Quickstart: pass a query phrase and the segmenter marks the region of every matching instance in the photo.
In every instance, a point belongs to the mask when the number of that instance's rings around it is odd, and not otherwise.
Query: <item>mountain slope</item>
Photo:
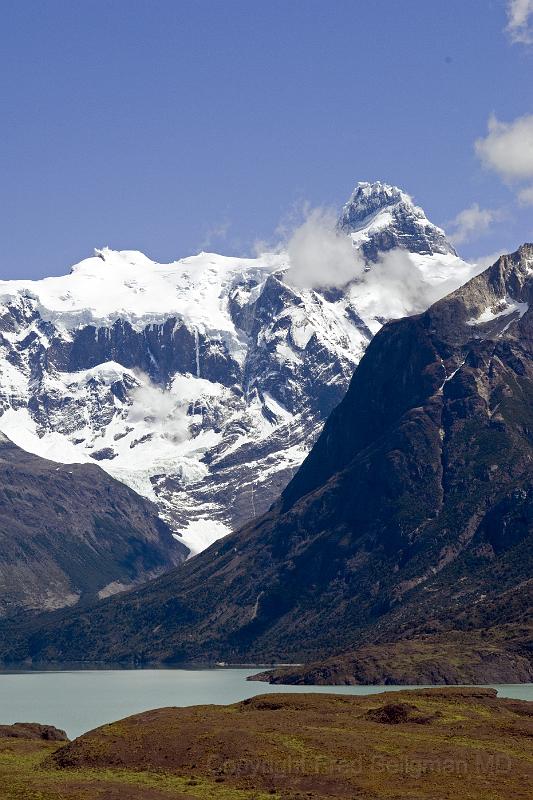
[[[369,644],[313,662],[297,666],[266,670],[248,678],[276,685],[428,685],[457,684],[466,685],[520,683],[531,683],[533,679],[533,625],[527,621],[522,624],[495,626],[481,629],[449,630],[439,634],[422,634],[394,641]]]
[[[104,470],[158,504],[162,516],[194,552],[265,511],[288,483],[316,438],[325,419],[343,397],[353,371],[367,345],[384,320],[427,307],[426,296],[437,297],[466,280],[473,268],[460,260],[442,234],[401,190],[378,183],[359,185],[342,213],[342,235],[353,236],[353,280],[346,285],[309,288],[293,285],[287,253],[267,254],[255,259],[240,259],[205,253],[167,265],[157,264],[138,252],[102,250],[74,267],[69,275],[38,281],[0,281],[0,429],[22,448],[60,463],[97,462]],[[376,259],[397,247],[392,277],[387,263]],[[371,272],[362,272],[362,260],[372,241]],[[379,236],[374,232],[379,215]]]
[[[271,512],[172,572],[127,595],[105,601],[79,614],[68,612],[35,621],[5,640],[3,659],[83,660],[90,651],[96,659],[140,661],[220,660],[305,660],[366,644],[455,630],[527,625],[531,617],[533,497],[531,466],[533,457],[533,245],[525,245],[419,316],[387,324],[371,342],[353,378],[345,398],[329,419],[310,454]]]
[[[0,433],[0,617],[22,610],[40,610],[57,608],[109,595],[163,572],[183,559],[185,548],[174,542],[169,528],[157,517],[154,505],[110,477],[95,465],[61,466],[23,451]]]

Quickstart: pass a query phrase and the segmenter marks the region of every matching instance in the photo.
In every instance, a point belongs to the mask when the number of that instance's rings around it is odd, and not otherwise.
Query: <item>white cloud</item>
[[[520,190],[518,194],[518,198],[519,202],[523,205],[533,205],[533,185]]]
[[[503,254],[509,251],[503,248],[501,250],[495,251],[487,255],[481,256],[473,260],[475,264],[479,269],[480,271],[485,269],[493,265],[499,258]]]
[[[324,286],[337,287],[342,286],[362,274],[364,266],[352,245],[350,238],[336,231],[336,214],[330,210],[316,209],[309,212],[304,222],[294,230],[288,242],[287,249],[291,266],[287,274],[287,281],[295,286],[309,288]]]
[[[461,211],[449,225],[451,232],[449,236],[451,242],[456,245],[480,236],[488,230],[491,224],[501,218],[501,212],[491,209],[481,209],[478,203],[474,203],[473,205]]]
[[[230,228],[230,222],[227,220],[216,224],[215,224],[208,228],[200,245],[202,249],[206,249],[212,247],[214,243],[219,243],[227,238],[227,235]]]
[[[488,133],[486,137],[478,139],[475,143],[475,151],[485,165],[495,171],[505,182],[529,182],[533,177],[533,114],[520,117],[509,123],[498,121],[495,116],[491,116],[488,123]],[[533,186],[527,186],[518,192],[518,201],[524,205],[533,204]]]
[[[475,149],[477,154],[486,166],[497,172],[504,180],[513,181],[526,180],[533,177],[533,114],[520,117],[509,123],[500,122],[493,115],[488,121],[488,136],[478,139],[475,143]]]
[[[353,248],[350,237],[337,232],[335,226],[336,218],[333,212],[316,209],[308,213],[306,221],[294,231],[287,245],[290,267],[286,275],[286,280],[299,288],[316,288],[351,284],[349,292],[354,306],[365,318],[380,317],[391,319],[424,311],[427,307],[458,287],[480,270],[480,266],[458,261],[452,268],[449,262],[440,263],[438,257],[431,260],[431,264],[419,265],[410,253],[402,249],[396,249],[383,254],[379,261],[368,268],[359,253]],[[462,225],[472,230],[475,224],[463,214]],[[481,215],[484,225],[487,214],[478,208],[476,218]],[[490,211],[490,218],[497,217],[497,212]]]
[[[420,312],[461,285],[480,270],[479,266],[457,260],[452,266],[444,256],[441,263],[437,257],[427,264],[418,265],[416,259],[406,250],[396,249],[383,254],[379,261],[368,268],[358,251],[353,248],[350,237],[336,231],[336,217],[333,212],[316,209],[309,212],[307,218],[291,235],[287,245],[283,249],[287,251],[290,267],[286,274],[287,282],[300,288],[314,288],[351,285],[349,291],[354,306],[365,318],[380,317],[391,319]]]
[[[533,44],[533,0],[508,0],[507,5],[507,11],[508,23],[506,29],[511,39],[514,43]]]
[[[479,265],[459,261],[452,270],[448,262],[439,268],[437,256],[433,264],[434,272],[432,276],[425,274],[406,250],[396,249],[383,255],[379,262],[363,275],[362,280],[352,287],[352,297],[355,306],[364,313],[365,318],[371,316],[393,319],[422,312],[435,302],[458,288],[482,269]],[[441,280],[435,280],[435,274],[440,274]]]
[[[189,427],[187,415],[187,404],[178,399],[174,393],[167,389],[153,384],[148,376],[138,372],[138,378],[143,382],[131,392],[132,405],[128,417],[128,421],[133,423],[145,421],[150,423],[151,429],[156,429],[161,436],[175,443],[179,443],[189,438]]]

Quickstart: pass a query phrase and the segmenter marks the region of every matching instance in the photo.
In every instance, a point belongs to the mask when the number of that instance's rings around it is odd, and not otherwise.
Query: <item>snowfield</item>
[[[354,277],[343,287],[302,288],[291,285],[288,252],[269,253],[247,259],[204,253],[161,265],[138,252],[102,249],[72,268],[69,274],[37,281],[0,281],[0,431],[26,450],[61,463],[95,462],[110,474],[158,504],[161,513],[194,554],[268,508],[303,460],[328,414],[340,400],[369,341],[386,320],[416,312],[466,281],[476,269],[459,259],[442,235],[404,193],[383,184],[361,184],[352,196],[354,207],[344,206],[340,236],[351,235],[354,257]],[[361,269],[363,246],[383,246],[383,235],[395,245]]]

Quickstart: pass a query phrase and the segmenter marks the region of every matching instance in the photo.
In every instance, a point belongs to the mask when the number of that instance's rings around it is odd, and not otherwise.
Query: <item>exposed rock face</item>
[[[16,723],[12,725],[0,725],[0,738],[7,738],[33,740],[40,740],[50,742],[69,742],[66,732],[53,726],[34,723]]]
[[[369,261],[377,261],[382,253],[398,248],[425,255],[446,254],[457,255],[454,249],[445,236],[444,231],[430,222],[421,208],[414,205],[410,197],[398,188],[379,182],[373,183],[359,183],[343,208],[339,223],[340,230],[351,235],[354,244]]]
[[[291,286],[286,253],[244,260],[205,253],[168,265],[155,264],[140,253],[103,251],[75,266],[68,276],[40,281],[0,281],[0,429],[23,448],[63,463],[96,461],[106,471],[158,504],[162,516],[194,552],[267,510],[291,478],[315,440],[325,419],[345,394],[352,373],[371,338],[391,312],[385,305],[379,282],[368,288],[354,270],[354,281],[341,288],[304,289]],[[401,190],[379,184],[360,186],[345,209],[341,228],[369,237],[362,251],[375,261],[378,253],[396,246],[417,256],[411,267],[433,286],[445,275],[467,276],[470,268],[453,255],[454,250]],[[400,303],[399,314],[410,311]],[[379,237],[374,231],[379,215]]]
[[[4,636],[3,658],[78,660],[90,651],[95,658],[144,662],[197,659],[301,661],[375,642],[389,642],[429,633],[523,625],[531,619],[531,602],[533,494],[531,490],[533,377],[533,245],[525,245],[422,314],[388,324],[374,338],[352,379],[347,395],[329,419],[310,454],[271,512],[181,567],[129,595],[110,599],[79,614],[64,611]],[[34,624],[42,631],[38,642],[31,636]]]
[[[109,595],[160,574],[184,559],[187,550],[174,540],[168,526],[158,518],[155,506],[122,484],[112,479],[96,465],[59,465],[23,451],[0,433],[0,616],[11,615],[21,610],[41,610],[57,608]]]

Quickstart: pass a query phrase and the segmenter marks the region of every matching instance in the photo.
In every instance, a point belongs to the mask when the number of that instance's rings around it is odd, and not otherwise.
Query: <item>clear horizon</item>
[[[0,278],[30,278],[62,274],[98,247],[138,250],[163,263],[206,249],[238,256],[251,254],[257,241],[275,243],[304,206],[339,209],[359,180],[380,180],[400,186],[422,206],[430,219],[454,235],[460,254],[469,260],[513,249],[533,237],[533,40],[529,26],[533,3],[520,3],[529,12],[524,21],[516,16],[518,4],[504,0],[450,0],[445,4],[376,0],[371,4],[346,0],[268,3],[229,1],[90,2],[24,0],[2,7],[1,91],[3,119],[2,178],[0,189],[3,254]]]

